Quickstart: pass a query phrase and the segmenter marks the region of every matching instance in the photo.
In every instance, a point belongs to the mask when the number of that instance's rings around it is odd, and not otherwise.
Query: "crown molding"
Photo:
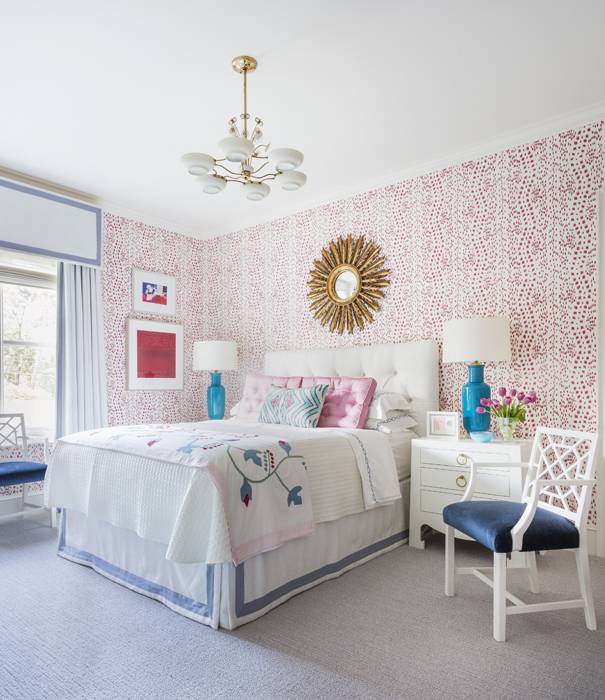
[[[121,205],[106,201],[100,199],[100,205],[104,214],[111,214],[132,220],[155,227],[165,229],[170,232],[179,234],[194,239],[202,239],[198,232],[194,231],[190,227],[180,223],[163,219],[160,217],[147,215],[143,212]]]
[[[592,105],[528,125],[519,129],[505,132],[492,139],[481,141],[438,158],[425,161],[419,161],[401,170],[393,171],[366,180],[350,187],[334,190],[328,194],[315,198],[298,207],[287,205],[274,209],[270,217],[251,217],[236,229],[221,229],[210,235],[200,235],[199,238],[208,239],[239,232],[253,226],[260,225],[347,198],[441,170],[525,144],[563,132],[605,119],[605,100]]]
[[[340,188],[312,199],[299,206],[288,203],[273,209],[269,216],[250,216],[245,218],[237,228],[230,227],[206,232],[202,232],[184,224],[149,215],[121,204],[105,200],[95,195],[21,172],[0,166],[0,177],[100,207],[104,213],[109,213],[174,232],[195,239],[207,240],[240,232],[250,227],[260,225],[344,199],[457,165],[559,133],[568,129],[576,128],[605,119],[605,100],[592,105],[531,124],[519,129],[505,132],[494,138],[482,141],[435,159],[417,162],[401,170],[391,171],[345,188]]]

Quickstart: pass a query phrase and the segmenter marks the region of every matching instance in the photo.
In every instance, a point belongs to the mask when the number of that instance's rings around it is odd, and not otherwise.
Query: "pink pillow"
[[[260,374],[247,374],[246,376],[242,398],[240,399],[237,415],[238,419],[258,420],[262,405],[271,386],[291,388],[300,388],[302,379],[300,376],[290,377],[279,377]]]
[[[370,377],[303,377],[300,386],[307,387],[317,384],[329,384],[330,388],[325,399],[319,422],[317,427],[337,427],[364,428],[369,410],[377,385],[376,380]]]

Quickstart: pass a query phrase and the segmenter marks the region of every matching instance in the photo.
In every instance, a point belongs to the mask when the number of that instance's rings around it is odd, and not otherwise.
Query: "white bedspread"
[[[63,438],[57,443],[47,474],[46,499],[49,506],[73,509],[134,531],[143,538],[167,544],[167,558],[179,562],[218,563],[233,560],[237,561],[277,546],[289,537],[247,538],[261,544],[261,549],[242,546],[242,521],[238,520],[235,505],[250,518],[254,512],[259,513],[264,501],[254,492],[243,510],[242,503],[246,494],[241,474],[217,467],[225,457],[225,440],[229,434],[277,444],[279,440],[289,443],[304,458],[310,483],[304,509],[314,522],[321,522],[398,500],[400,495],[392,452],[385,437],[376,431],[321,429],[308,430],[283,426],[222,421],[215,421],[174,426],[137,426],[127,429],[146,438],[150,430],[168,430],[174,435],[180,431],[188,437],[187,447],[196,432],[217,433],[216,449],[196,448],[194,438],[191,450],[177,451],[166,444],[162,452],[157,449],[160,443],[149,445],[153,440],[111,439],[111,430],[124,432],[124,428],[81,433]],[[309,532],[307,519],[301,516],[290,536],[300,536]],[[220,474],[238,479],[237,490],[223,480],[222,489]]]

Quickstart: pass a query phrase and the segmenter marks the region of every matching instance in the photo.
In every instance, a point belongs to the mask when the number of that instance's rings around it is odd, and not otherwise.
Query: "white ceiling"
[[[306,0],[297,3],[280,0],[257,0],[253,3],[162,0],[56,0],[52,2],[0,0],[1,91],[0,124],[0,165],[96,195],[101,201],[171,223],[175,228],[202,237],[218,235],[372,185],[378,179],[394,179],[413,165],[447,156],[504,134],[605,100],[605,3],[600,0],[407,0]],[[239,184],[216,196],[204,195],[178,161],[189,150],[217,153],[216,142],[226,134],[226,119],[241,112],[241,79],[230,67],[230,59],[241,52],[257,56],[260,68],[250,78],[250,110],[265,120],[265,133],[274,146],[291,146],[304,151],[308,185],[294,194],[275,189],[262,203],[243,200]]]

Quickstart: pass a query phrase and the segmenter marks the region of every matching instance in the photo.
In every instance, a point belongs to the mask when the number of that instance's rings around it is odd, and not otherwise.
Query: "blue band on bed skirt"
[[[410,531],[406,530],[395,534],[346,556],[340,560],[326,565],[286,583],[254,600],[245,603],[245,561],[236,566],[235,595],[235,609],[237,617],[244,617],[253,613],[257,612],[283,596],[310,584],[319,579],[338,572],[356,562],[393,545],[405,541]]]
[[[86,551],[74,548],[65,544],[65,534],[67,511],[63,508],[59,536],[58,552],[81,563],[92,566],[101,573],[105,573],[113,579],[117,580],[132,589],[139,589],[144,592],[198,616],[210,619],[212,615],[214,596],[214,564],[203,565],[207,570],[206,590],[207,596],[207,602],[205,603],[195,600],[159,584],[149,581],[116,566]]]

